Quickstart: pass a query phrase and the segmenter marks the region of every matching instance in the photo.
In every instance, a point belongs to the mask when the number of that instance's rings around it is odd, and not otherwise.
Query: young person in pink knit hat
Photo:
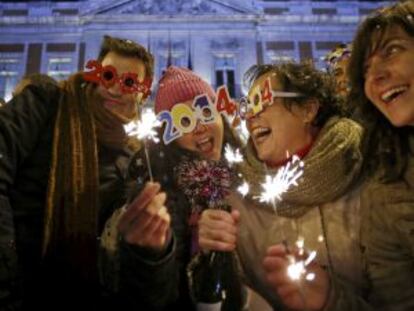
[[[152,171],[154,180],[161,183],[162,188],[167,194],[167,207],[172,219],[171,223],[174,234],[178,275],[174,275],[180,295],[173,307],[182,310],[195,310],[195,306],[190,296],[189,282],[187,274],[187,267],[194,255],[199,251],[198,242],[198,223],[199,213],[184,193],[183,186],[177,182],[177,168],[180,164],[200,159],[219,161],[222,157],[224,144],[229,144],[234,148],[242,146],[240,142],[232,131],[230,125],[223,116],[216,114],[214,120],[210,122],[203,122],[196,118],[195,113],[189,117],[194,121],[181,118],[181,122],[193,122],[193,129],[170,142],[165,143],[165,132],[169,131],[168,126],[164,124],[163,128],[159,130],[160,143],[148,145]],[[156,93],[154,109],[156,114],[163,113],[174,115],[173,111],[177,106],[183,108],[183,104],[190,108],[185,111],[193,113],[194,109],[192,105],[195,98],[202,95],[207,95],[210,101],[214,104],[216,93],[209,84],[193,72],[185,68],[170,66],[159,81],[159,87]],[[132,160],[129,171],[129,178],[136,180],[136,176],[148,176],[148,171],[145,165],[146,161],[144,152],[139,152]],[[134,191],[139,191],[140,185],[145,185],[145,177],[133,185]],[[240,310],[233,302],[231,307],[222,310]]]
[[[191,71],[185,68],[170,66],[165,73],[159,82],[159,88],[155,100],[155,112],[158,113],[165,110],[171,111],[174,106],[178,104],[183,104],[191,106],[195,97],[206,93],[213,102],[215,97],[215,93],[211,86]],[[176,140],[177,146],[183,149],[194,152],[203,158],[211,160],[220,160],[223,142],[224,128],[224,120],[221,118],[216,118],[215,122],[207,124],[198,122],[193,131],[184,135]]]

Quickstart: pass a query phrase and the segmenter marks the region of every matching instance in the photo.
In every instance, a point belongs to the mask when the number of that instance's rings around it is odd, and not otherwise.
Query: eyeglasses
[[[247,96],[241,98],[238,103],[239,107],[239,114],[241,119],[246,120],[251,118],[264,111],[267,107],[271,106],[276,98],[294,98],[303,97],[304,95],[300,93],[268,90],[268,95],[261,92],[256,92],[253,96],[251,101]]]
[[[151,94],[151,90],[152,78],[145,78],[142,83],[138,81],[138,74],[129,72],[123,74],[119,76],[117,72],[116,68],[110,65],[104,66],[96,60],[89,60],[85,67],[93,70],[86,72],[84,72],[83,76],[85,81],[87,81],[103,85],[107,89],[112,87],[116,83],[120,84],[121,93],[126,94],[143,93],[144,98]]]

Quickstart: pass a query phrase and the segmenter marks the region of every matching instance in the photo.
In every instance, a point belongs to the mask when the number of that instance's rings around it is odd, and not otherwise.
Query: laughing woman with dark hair
[[[414,133],[412,125],[414,125],[414,86],[414,4],[411,0],[379,11],[365,21],[360,27],[354,41],[354,50],[350,61],[351,101],[355,107],[356,115],[362,122],[369,132],[369,142],[367,150],[372,170],[376,169],[378,165],[382,165],[384,172],[383,177],[385,181],[394,181],[403,177],[408,164],[408,160],[412,157],[412,146],[409,142]]]
[[[414,141],[414,1],[405,1],[377,11],[362,23],[354,40],[350,66],[351,90],[351,101],[355,106],[357,116],[367,131],[364,155],[368,172],[373,181],[370,190],[371,197],[375,199],[367,215],[371,221],[367,229],[366,262],[372,286],[370,298],[373,305],[382,310],[414,310],[414,304],[414,220],[414,163],[413,159]]]
[[[364,159],[361,174],[361,186],[358,190],[357,214],[352,213],[354,218],[348,218],[348,225],[354,221],[349,238],[357,238],[357,244],[352,253],[346,252],[346,244],[338,242],[340,226],[334,225],[334,221],[324,221],[327,229],[335,227],[335,239],[324,239],[328,248],[338,247],[351,257],[340,257],[332,272],[326,273],[319,264],[318,257],[315,263],[308,266],[308,270],[315,273],[315,281],[299,283],[288,277],[286,272],[292,252],[282,245],[270,247],[265,260],[268,280],[289,308],[297,310],[381,310],[406,311],[414,309],[414,221],[414,175],[413,156],[414,92],[414,2],[408,1],[378,11],[362,23],[354,40],[350,66],[351,80],[351,103],[355,106],[356,116],[365,129],[363,142],[359,145]],[[354,261],[358,262],[358,257],[361,261],[357,269],[340,269]],[[298,190],[308,182],[306,174],[307,157],[304,156],[305,168],[303,182],[297,186]],[[360,275],[362,283],[350,280],[351,272]],[[283,197],[282,206],[289,202],[289,190],[286,197]],[[352,153],[348,153],[348,159],[353,158]],[[328,176],[336,171],[326,171]],[[334,188],[335,183],[331,183],[331,192]],[[305,226],[302,222],[301,227],[303,231]],[[335,263],[335,256],[330,257]],[[347,207],[344,211],[350,211]]]
[[[250,186],[250,193],[244,198],[235,193],[228,199],[232,206],[240,211],[239,231],[231,214],[219,215],[214,209],[203,212],[200,224],[200,244],[204,249],[225,251],[236,248],[247,284],[266,299],[275,310],[352,310],[370,310],[370,306],[362,297],[369,284],[364,271],[361,230],[364,225],[362,216],[369,202],[361,203],[363,195],[362,158],[361,149],[363,130],[356,122],[343,117],[342,103],[335,93],[333,81],[324,73],[317,70],[310,64],[282,64],[253,67],[247,74],[249,85],[248,104],[245,115],[250,136],[246,152],[246,161],[239,167]],[[296,185],[286,191],[276,205],[260,202],[256,199],[261,196],[263,184],[269,174],[277,174],[278,170],[288,164],[298,162],[288,155],[297,155],[303,162],[303,175]],[[296,241],[303,241],[305,248],[316,251],[315,259],[306,269],[316,275],[314,281],[296,280],[288,276],[289,267],[295,255]],[[294,258],[300,260],[300,255]]]

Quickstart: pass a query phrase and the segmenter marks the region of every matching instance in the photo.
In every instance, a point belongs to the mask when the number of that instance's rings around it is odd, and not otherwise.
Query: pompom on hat
[[[157,114],[161,111],[166,110],[171,110],[174,105],[188,101],[193,99],[197,96],[203,94],[207,94],[211,99],[215,99],[215,93],[211,86],[189,69],[175,66],[169,66],[159,82],[159,87],[156,94],[154,107]]]

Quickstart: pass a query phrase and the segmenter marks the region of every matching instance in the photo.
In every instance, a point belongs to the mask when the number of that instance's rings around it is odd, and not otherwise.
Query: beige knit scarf
[[[304,163],[303,175],[296,186],[292,186],[287,192],[282,195],[282,200],[277,203],[277,211],[280,216],[297,218],[301,216],[314,206],[335,200],[344,194],[356,184],[360,176],[362,164],[361,144],[363,132],[361,126],[351,120],[343,118],[331,118],[320,131],[309,153],[302,159]],[[262,190],[261,184],[265,179],[265,175],[277,173],[277,169],[266,170],[264,163],[257,159],[253,146],[250,141],[246,149],[247,157],[246,161],[239,166],[239,170],[250,185],[250,191],[247,197],[266,208],[274,208],[268,204],[258,203],[256,198]]]

